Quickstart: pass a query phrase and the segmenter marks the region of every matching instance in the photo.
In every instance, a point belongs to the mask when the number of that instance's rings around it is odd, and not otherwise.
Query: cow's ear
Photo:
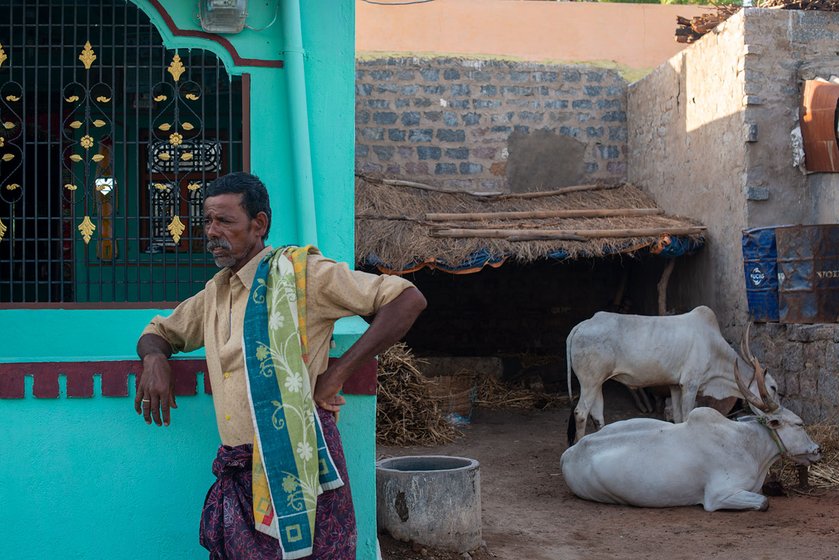
[[[777,429],[781,427],[782,423],[780,420],[776,419],[769,419],[767,423],[768,426],[773,429]]]

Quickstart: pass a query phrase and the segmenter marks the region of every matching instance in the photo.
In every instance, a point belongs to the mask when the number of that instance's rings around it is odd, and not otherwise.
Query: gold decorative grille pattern
[[[201,214],[204,186],[223,173],[242,169],[242,79],[229,76],[215,55],[199,49],[166,50],[158,33],[146,16],[131,3],[100,1],[66,3],[60,0],[11,0],[0,7],[0,262],[12,265],[0,267],[0,303],[75,303],[179,301],[195,293],[216,270],[204,247]]]

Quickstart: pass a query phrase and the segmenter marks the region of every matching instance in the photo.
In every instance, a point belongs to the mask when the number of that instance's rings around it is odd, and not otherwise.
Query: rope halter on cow
[[[778,448],[779,452],[783,455],[789,457],[789,453],[780,436],[776,429],[772,428],[769,424],[769,422],[765,416],[759,415],[755,417],[758,424],[759,424],[769,431],[770,436]]]

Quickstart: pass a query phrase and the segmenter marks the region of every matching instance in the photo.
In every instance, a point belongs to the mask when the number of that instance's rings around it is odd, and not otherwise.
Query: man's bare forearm
[[[142,335],[137,344],[137,354],[142,359],[151,354],[162,354],[168,359],[172,354],[172,349],[170,344],[162,337],[156,334],[150,333]]]
[[[381,308],[367,330],[344,354],[340,359],[339,381],[344,382],[360,366],[388,348],[404,336],[427,305],[426,298],[414,287],[405,290],[396,298]]]

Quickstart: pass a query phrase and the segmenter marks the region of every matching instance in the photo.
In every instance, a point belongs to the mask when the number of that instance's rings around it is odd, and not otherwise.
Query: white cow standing
[[[666,507],[702,504],[707,512],[722,509],[768,509],[768,499],[759,493],[770,467],[781,454],[802,465],[808,465],[821,459],[820,448],[806,433],[798,416],[781,406],[768,394],[761,370],[759,380],[760,400],[740,380],[738,369],[736,379],[756,416],[740,421],[730,420],[712,408],[698,408],[691,411],[685,423],[673,424],[655,419],[639,418],[613,423],[585,437],[564,452],[561,458],[561,469],[567,485],[575,495],[591,501],[647,507]]]
[[[571,373],[576,374],[580,384],[580,398],[568,427],[569,446],[585,435],[587,419],[590,413],[598,430],[604,426],[602,384],[612,378],[630,387],[670,386],[673,420],[678,424],[694,408],[698,392],[720,400],[740,394],[734,379],[732,363],[739,361],[741,369],[755,367],[756,361],[746,349],[749,362],[739,357],[722,336],[714,312],[708,307],[700,306],[685,314],[668,316],[646,316],[599,312],[574,327],[566,340],[568,387],[571,394]],[[777,383],[767,374],[766,382],[772,397],[777,393]],[[744,340],[748,341],[748,329]]]

